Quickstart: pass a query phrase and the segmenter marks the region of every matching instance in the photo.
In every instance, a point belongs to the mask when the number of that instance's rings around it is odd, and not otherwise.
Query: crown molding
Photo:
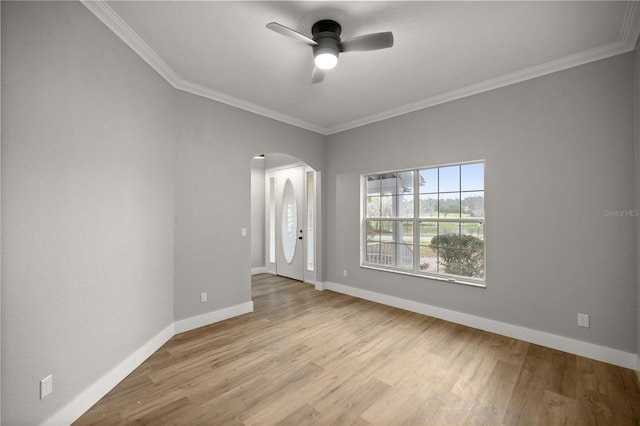
[[[475,95],[564,70],[628,52],[633,50],[633,46],[626,45],[620,42],[616,42],[604,46],[575,54],[556,60],[517,71],[451,91],[426,98],[422,100],[380,113],[345,123],[325,130],[328,135],[337,133],[376,122],[407,114],[427,108]]]
[[[167,81],[175,87],[175,83],[180,80],[176,72],[156,54],[151,47],[147,45],[141,37],[103,0],[80,0],[80,2],[146,62]]]
[[[297,127],[326,135],[326,129],[322,127],[270,109],[202,86],[183,79],[103,0],[80,0],[80,2],[137,54],[170,84],[177,89],[219,102]]]
[[[208,88],[180,78],[176,82],[171,84],[177,89],[196,95],[200,96],[244,110],[259,115],[291,125],[297,127],[325,135],[327,135],[326,128],[296,118],[243,100]]]
[[[630,1],[627,6],[627,8],[623,23],[619,40],[623,45],[630,45],[634,48],[640,34],[640,14],[638,4],[636,1]]]
[[[79,0],[91,12],[168,82],[177,89],[203,97],[294,126],[315,132],[326,136],[449,102],[514,84],[628,52],[633,51],[640,34],[640,8],[635,0],[628,2],[618,41],[602,46],[500,76],[451,91],[429,97],[423,100],[331,127],[326,127],[305,121],[253,103],[228,95],[183,79],[131,28],[104,0]]]

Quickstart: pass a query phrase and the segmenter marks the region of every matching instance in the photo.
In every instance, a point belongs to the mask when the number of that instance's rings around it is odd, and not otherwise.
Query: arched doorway
[[[262,235],[257,235],[260,231],[259,225],[253,233],[257,239],[264,241],[264,268],[255,268],[257,244],[252,244],[252,272],[266,272],[291,278],[316,285],[318,277],[318,237],[317,232],[319,199],[317,190],[319,173],[303,161],[285,154],[265,154],[263,158],[264,182],[264,198],[252,195],[252,217],[257,218],[256,212],[264,211]],[[252,171],[252,188],[257,188],[258,184],[253,178],[259,174],[254,171],[258,166],[253,166]],[[264,202],[264,207],[257,205],[262,198]]]

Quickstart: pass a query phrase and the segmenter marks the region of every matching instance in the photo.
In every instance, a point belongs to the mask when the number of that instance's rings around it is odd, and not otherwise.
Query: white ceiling
[[[200,95],[323,134],[329,134],[633,50],[640,30],[640,6],[633,2],[594,1],[472,2],[322,1],[301,2],[241,1],[83,1],[88,8],[176,88]],[[342,39],[374,32],[392,31],[395,39],[394,48],[371,52],[342,53],[337,68],[329,72],[321,84],[311,84],[312,48],[264,28],[267,23],[275,21],[310,36],[312,23],[323,18],[332,18],[342,24]]]

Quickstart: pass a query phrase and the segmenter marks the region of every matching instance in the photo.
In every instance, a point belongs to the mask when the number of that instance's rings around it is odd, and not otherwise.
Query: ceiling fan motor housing
[[[340,24],[332,20],[324,19],[326,20],[321,20],[316,22],[312,27],[312,34],[315,41],[316,35],[327,32],[332,33],[339,39],[341,32],[341,28]]]
[[[319,43],[315,46],[313,46],[313,51],[314,57],[326,53],[333,54],[337,58],[341,49],[340,48],[340,42],[341,26],[336,22],[332,20],[322,20],[315,23],[312,28],[313,40]]]

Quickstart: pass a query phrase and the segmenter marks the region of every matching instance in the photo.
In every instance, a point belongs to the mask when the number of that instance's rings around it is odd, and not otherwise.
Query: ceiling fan
[[[325,19],[316,22],[311,28],[312,38],[275,22],[267,23],[266,28],[309,45],[313,50],[315,66],[312,75],[312,83],[317,83],[323,81],[326,71],[333,68],[337,65],[339,52],[367,51],[378,50],[393,47],[394,40],[392,32],[386,32],[374,33],[355,37],[344,41],[340,39],[341,29],[340,24],[333,20]]]

